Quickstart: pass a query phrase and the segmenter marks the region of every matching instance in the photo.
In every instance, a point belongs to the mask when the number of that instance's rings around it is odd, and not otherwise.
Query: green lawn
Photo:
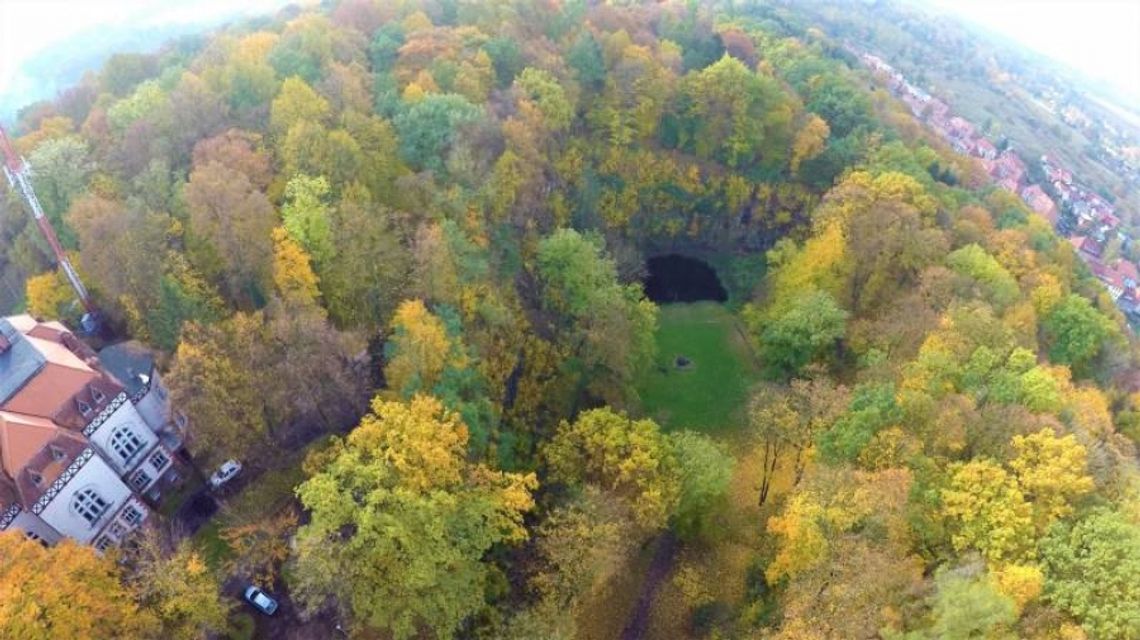
[[[191,540],[201,554],[207,565],[216,571],[221,571],[224,563],[232,557],[233,551],[225,541],[220,537],[221,525],[217,516],[207,522],[192,536]]]
[[[192,540],[210,567],[219,571],[235,552],[221,536],[221,532],[227,528],[245,525],[277,514],[292,501],[296,500],[295,487],[306,479],[301,465],[308,452],[324,444],[326,440],[319,440],[281,462],[281,466],[265,471],[249,484],[238,494],[223,501],[220,510],[192,536]]]
[[[709,302],[689,304],[670,304],[661,306],[657,336],[658,356],[654,366],[639,380],[638,389],[644,411],[667,429],[686,428],[709,432],[730,430],[741,424],[741,418],[748,391],[759,375],[750,347],[739,333],[735,316],[724,306]],[[692,362],[682,369],[675,364],[680,355]]]

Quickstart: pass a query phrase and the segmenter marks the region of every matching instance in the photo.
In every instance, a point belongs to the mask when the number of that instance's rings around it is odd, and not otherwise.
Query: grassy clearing
[[[215,571],[221,571],[225,562],[233,556],[233,552],[229,545],[220,537],[221,526],[219,519],[215,517],[203,525],[191,538],[192,542],[201,554],[203,559],[209,567]]]
[[[240,493],[223,504],[220,515],[226,526],[235,526],[247,524],[273,516],[296,499],[295,488],[306,479],[301,467],[305,453],[303,452],[290,460],[286,466],[266,471]]]
[[[321,443],[313,444],[284,461],[281,467],[265,471],[237,495],[221,502],[219,511],[190,538],[209,566],[216,571],[222,571],[227,561],[233,558],[235,552],[221,536],[221,532],[229,528],[249,524],[275,515],[296,499],[294,488],[306,479],[301,466],[307,452]]]
[[[758,371],[749,346],[738,331],[734,315],[724,306],[709,302],[689,304],[670,304],[661,306],[657,334],[658,354],[656,363],[639,381],[638,388],[644,412],[669,430],[685,428],[713,433],[731,429],[740,423],[740,414],[749,389],[758,378]],[[682,368],[675,365],[679,356],[687,358],[691,364]]]

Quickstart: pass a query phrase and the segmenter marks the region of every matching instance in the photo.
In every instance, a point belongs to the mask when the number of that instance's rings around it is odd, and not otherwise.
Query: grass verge
[[[657,335],[658,354],[653,367],[641,377],[637,386],[644,412],[669,430],[684,428],[713,433],[733,429],[739,425],[743,407],[749,390],[759,376],[750,347],[738,331],[736,318],[725,306],[709,302],[661,305]],[[689,360],[687,366],[677,366],[678,358]]]

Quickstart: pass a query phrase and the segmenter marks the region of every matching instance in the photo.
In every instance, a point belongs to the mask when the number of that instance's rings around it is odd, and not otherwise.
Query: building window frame
[[[142,520],[144,516],[143,512],[133,503],[129,503],[124,509],[121,515],[121,519],[126,523],[132,527],[137,526]]]
[[[143,449],[145,442],[134,432],[133,423],[128,423],[115,428],[108,442],[111,449],[124,463],[128,462]]]
[[[151,483],[152,479],[148,473],[146,473],[145,469],[140,469],[132,475],[130,482],[132,487],[139,491],[143,490]]]
[[[89,526],[93,526],[98,522],[111,506],[93,487],[85,487],[72,496],[71,507],[72,512],[85,520]]]
[[[160,471],[170,464],[170,458],[160,446],[151,455],[149,461],[152,466],[156,471]]]

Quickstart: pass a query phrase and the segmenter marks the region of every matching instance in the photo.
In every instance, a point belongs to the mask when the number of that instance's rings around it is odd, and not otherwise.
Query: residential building
[[[932,98],[929,103],[928,110],[930,119],[937,122],[944,121],[949,117],[950,110],[948,105],[940,99]]]
[[[979,137],[974,140],[973,152],[976,156],[990,160],[995,159],[998,153],[997,148],[989,140],[984,137]]]
[[[1048,219],[1051,224],[1055,226],[1059,219],[1059,211],[1055,203],[1044,191],[1039,185],[1030,185],[1021,191],[1021,198],[1037,213]]]
[[[965,140],[972,139],[975,135],[975,130],[973,126],[970,122],[959,116],[949,118],[948,125],[949,132],[953,137]]]
[[[997,180],[997,185],[1003,189],[1011,193],[1016,194],[1018,193],[1020,187],[1020,183],[1019,179],[1013,176],[1006,176]]]
[[[991,172],[991,176],[998,180],[1005,178],[1010,178],[1015,182],[1020,183],[1027,170],[1019,155],[1008,149],[999,155],[993,163]]]
[[[1073,185],[1073,176],[1070,171],[1056,164],[1047,156],[1042,156],[1041,162],[1046,175],[1050,182],[1060,182],[1066,185]]]
[[[1079,257],[1106,286],[1119,307],[1140,327],[1140,290],[1137,285],[1136,265],[1118,260],[1109,267],[1101,262],[1107,241],[1114,236],[1126,244],[1134,241],[1121,226],[1121,219],[1113,205],[1086,186],[1078,183],[1072,172],[1047,155],[1040,156],[1039,161],[1045,177],[1043,185],[1027,184],[1028,170],[1020,157],[1009,148],[1001,152],[966,119],[951,115],[949,105],[909,83],[903,75],[877,56],[863,55],[864,64],[888,74],[887,86],[931,131],[944,140],[956,151],[973,156],[999,188],[1018,195],[1035,211],[1047,219],[1060,233],[1078,232],[1070,240]],[[1126,151],[1118,148],[1109,139],[1102,146],[1115,160],[1119,172],[1128,173],[1131,166],[1140,165],[1140,151],[1135,151],[1125,159]],[[1087,116],[1071,105],[1061,111],[1066,121],[1077,122]],[[1075,218],[1075,225],[1069,219],[1060,227],[1062,207]],[[1105,123],[1105,128],[1114,138],[1118,135]]]
[[[1074,236],[1069,239],[1070,243],[1080,256],[1087,261],[1091,258],[1099,258],[1103,252],[1103,248],[1102,244],[1092,237],[1086,236]]]
[[[169,406],[157,402],[158,376],[151,376],[143,387],[130,386],[142,380],[123,382],[104,368],[94,351],[58,322],[40,322],[27,315],[0,318],[0,530],[15,528],[48,545],[66,536],[101,550],[120,543],[147,519],[151,507],[164,489],[180,480],[174,452],[182,446],[177,423],[169,420]]]
[[[1131,300],[1135,297],[1135,290],[1140,279],[1135,265],[1128,261],[1119,259],[1110,264],[1104,264],[1099,260],[1090,258],[1086,260],[1095,276],[1104,283],[1113,300],[1119,302],[1123,300],[1126,304],[1131,304]]]

